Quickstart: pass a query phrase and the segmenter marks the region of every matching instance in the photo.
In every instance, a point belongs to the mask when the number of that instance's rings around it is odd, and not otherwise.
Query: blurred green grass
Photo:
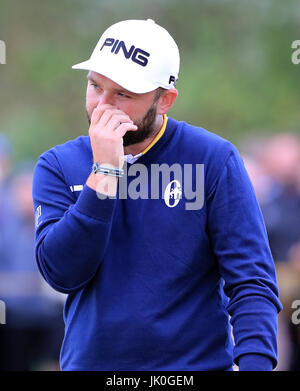
[[[111,24],[124,19],[151,18],[168,29],[178,43],[181,55],[181,67],[178,84],[179,96],[169,115],[215,132],[237,144],[250,134],[260,134],[281,131],[299,132],[300,116],[299,106],[300,98],[300,67],[291,63],[291,42],[299,38],[300,2],[293,0],[257,0],[249,1],[217,0],[203,1],[189,0],[183,1],[109,0],[67,0],[42,2],[37,0],[0,0],[0,39],[6,41],[7,53],[6,65],[0,65],[0,132],[6,133],[13,142],[16,161],[26,158],[36,159],[39,154],[55,145],[88,132],[85,109],[86,72],[71,70],[74,63],[87,59],[103,31]]]

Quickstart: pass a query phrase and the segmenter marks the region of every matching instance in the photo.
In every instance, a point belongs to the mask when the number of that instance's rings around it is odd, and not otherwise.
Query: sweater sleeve
[[[269,357],[258,354],[247,354],[240,357],[238,365],[239,365],[239,371],[271,371],[273,367],[273,365],[272,361]]]
[[[76,202],[64,177],[54,153],[48,151],[39,158],[35,168],[33,182],[33,199],[36,223],[35,244],[35,256],[40,272],[48,283],[55,289],[64,293],[70,293],[80,289],[92,279],[100,266],[109,240],[115,202],[114,198],[99,199],[95,191],[85,184]]]
[[[268,357],[272,361],[273,369],[277,364],[277,314],[282,308],[279,298],[274,262],[270,250],[266,231],[262,215],[251,183],[241,158],[236,148],[232,146],[230,153],[215,185],[209,195],[208,204],[208,226],[211,243],[214,253],[218,262],[221,275],[224,280],[224,291],[229,299],[227,308],[233,329],[234,343],[234,362],[238,365],[239,357],[250,354],[258,354]]]

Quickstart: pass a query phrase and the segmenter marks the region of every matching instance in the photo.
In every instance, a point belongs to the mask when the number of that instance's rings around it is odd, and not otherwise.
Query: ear
[[[170,110],[174,103],[178,95],[178,93],[177,89],[173,88],[171,89],[165,90],[161,96],[160,97],[157,104],[157,110],[158,114],[165,114]]]

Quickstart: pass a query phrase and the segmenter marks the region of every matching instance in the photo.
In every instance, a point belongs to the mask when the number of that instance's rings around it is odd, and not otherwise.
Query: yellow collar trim
[[[153,140],[145,150],[141,152],[141,155],[143,155],[151,148],[156,144],[163,135],[166,129],[166,125],[167,125],[168,118],[166,114],[164,114],[164,120],[161,128],[159,132]]]

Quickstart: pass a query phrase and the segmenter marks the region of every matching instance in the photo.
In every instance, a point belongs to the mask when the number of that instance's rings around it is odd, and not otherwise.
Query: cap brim
[[[139,79],[137,73],[131,77],[124,72],[118,72],[109,64],[107,65],[103,63],[101,64],[97,63],[97,64],[90,60],[88,60],[74,65],[73,64],[72,69],[87,70],[95,72],[100,74],[110,79],[114,82],[118,84],[125,89],[133,93],[141,94],[142,93],[146,93],[158,89],[159,85],[152,83]]]

